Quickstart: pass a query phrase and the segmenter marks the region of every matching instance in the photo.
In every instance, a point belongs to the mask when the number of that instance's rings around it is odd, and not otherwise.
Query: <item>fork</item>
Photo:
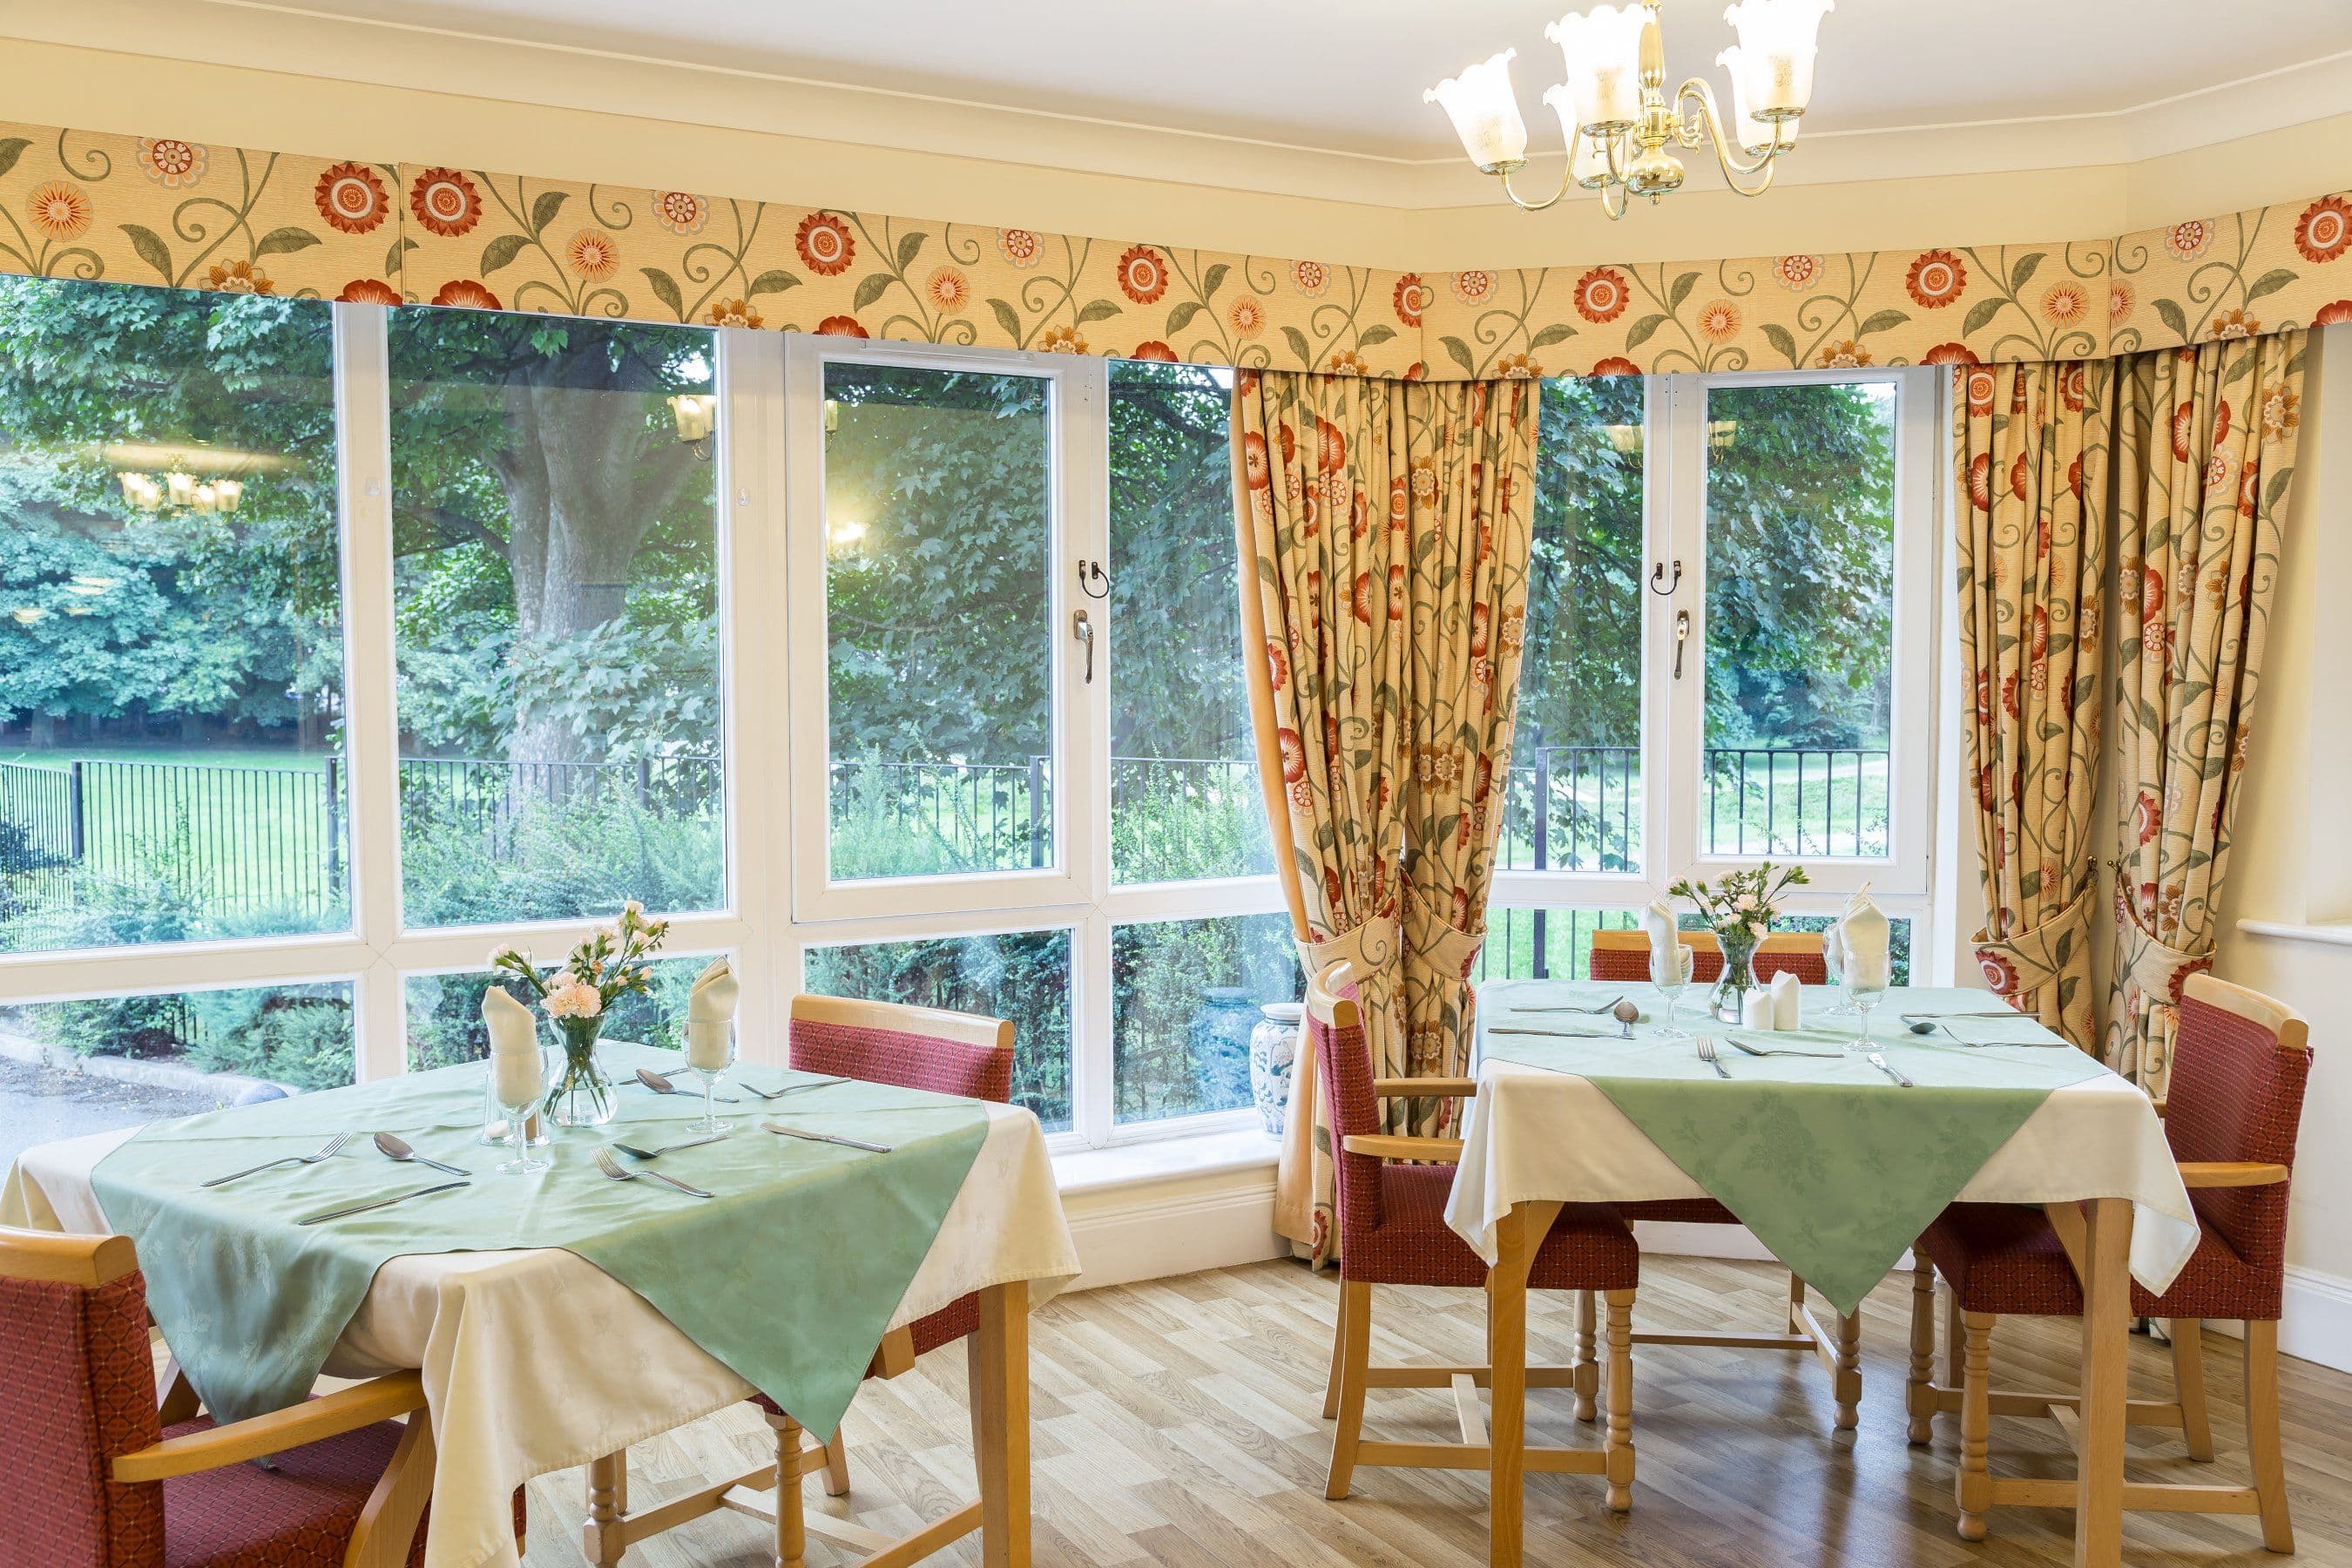
[[[356,1134],[351,1131],[337,1135],[317,1152],[308,1155],[280,1157],[244,1170],[211,1179],[201,1184],[204,1188],[215,1187],[258,1172],[290,1163],[306,1165],[317,1163],[332,1157]]]
[[[1513,1007],[1510,1011],[1524,1013],[1566,1013],[1596,1014],[1607,1013],[1624,998],[1622,994],[1608,1001],[1591,1005],[1569,1004]]]
[[[661,1182],[685,1194],[700,1198],[709,1198],[715,1195],[711,1193],[687,1184],[654,1170],[632,1171],[621,1167],[607,1149],[598,1148],[595,1156],[595,1163],[604,1175],[614,1180],[626,1182],[646,1177]]]
[[[1732,1077],[1718,1058],[1716,1041],[1710,1037],[1702,1036],[1697,1037],[1696,1047],[1698,1058],[1713,1068],[1718,1077],[1726,1080],[1730,1080]]]
[[[744,1083],[739,1086],[766,1100],[772,1100],[802,1091],[833,1086],[852,1080],[840,1077],[824,1077],[790,1084],[772,1091],[762,1089],[754,1085]]]
[[[611,1147],[639,1159],[651,1160],[677,1151],[726,1140],[730,1134],[725,1131],[714,1133],[646,1149],[615,1140]]]

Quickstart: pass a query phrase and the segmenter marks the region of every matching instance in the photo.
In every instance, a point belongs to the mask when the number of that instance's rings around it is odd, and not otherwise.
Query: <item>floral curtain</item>
[[[1391,499],[1408,517],[1411,644],[1407,684],[1412,767],[1404,823],[1408,845],[1404,980],[1408,1036],[1402,1076],[1458,1076],[1467,1069],[1475,1000],[1468,978],[1483,942],[1494,846],[1504,816],[1528,586],[1539,382],[1517,378],[1409,388],[1410,483]],[[1415,1132],[1445,1134],[1461,1112],[1458,1100],[1400,1102]]]
[[[2110,365],[2076,362],[1970,367],[1955,371],[1955,449],[1958,491],[1969,499],[1958,523],[1958,618],[1963,666],[1972,681],[1973,705],[1964,717],[1968,776],[1972,780],[1986,922],[1975,938],[1977,958],[1991,988],[2086,1051],[2096,1049],[2096,1004],[2090,954],[2097,868],[2090,835],[2100,736],[2100,606],[2106,532],[2097,514],[2106,492]]]
[[[2296,458],[2305,344],[2300,331],[2141,353],[2119,365],[2116,439],[2120,644],[2116,691],[2121,823],[2115,908],[2118,936],[2105,1059],[2159,1099],[2166,1093],[2179,999],[2187,976],[2212,964],[2216,919],[2277,571],[2280,531]]]

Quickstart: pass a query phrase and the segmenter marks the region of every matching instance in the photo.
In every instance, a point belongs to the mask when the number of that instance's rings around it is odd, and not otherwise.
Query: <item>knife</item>
[[[458,1181],[416,1189],[393,1196],[306,1217],[296,1221],[298,1225],[310,1226],[392,1205],[413,1198],[469,1186],[469,1182]]]
[[[829,1143],[877,1153],[887,1153],[893,1151],[890,1146],[831,1134],[788,1127],[771,1121],[762,1121],[761,1126],[766,1130],[781,1135]]]
[[[1895,1080],[1899,1086],[1906,1088],[1916,1087],[1913,1081],[1900,1071],[1890,1065],[1881,1051],[1873,1050],[1867,1053],[1866,1059],[1874,1066]]]

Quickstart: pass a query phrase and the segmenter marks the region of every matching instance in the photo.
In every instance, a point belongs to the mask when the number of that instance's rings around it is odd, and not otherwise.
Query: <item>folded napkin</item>
[[[740,994],[740,984],[724,955],[715,960],[695,979],[689,994],[686,1032],[688,1064],[706,1071],[722,1070],[732,1058],[727,1044]]]
[[[490,985],[485,993],[480,1011],[489,1037],[493,1087],[501,1106],[514,1106],[536,1100],[543,1068],[536,1022],[530,1009],[501,986]]]
[[[1693,957],[1679,941],[1674,911],[1664,900],[1654,900],[1643,912],[1642,922],[1650,942],[1652,976],[1669,975],[1687,980]]]
[[[1840,970],[1855,983],[1866,986],[1885,988],[1891,981],[1891,961],[1889,952],[1890,925],[1886,916],[1866,894],[1857,893],[1849,903],[1837,926],[1841,948]]]

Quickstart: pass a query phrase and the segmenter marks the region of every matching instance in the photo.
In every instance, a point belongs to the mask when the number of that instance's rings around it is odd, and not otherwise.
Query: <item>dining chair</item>
[[[2280,1439],[2278,1346],[2290,1175],[2311,1056],[2306,1022],[2274,999],[2200,973],[2189,978],[2181,999],[2167,1100],[2158,1107],[2200,1226],[2199,1244],[2173,1284],[2160,1295],[2133,1284],[2132,1312],[2168,1321],[2176,1387],[2171,1402],[2129,1401],[2126,1421],[2181,1429],[2192,1460],[2214,1458],[2202,1373],[2204,1320],[2235,1320],[2243,1323],[2247,1426],[2252,1486],[2126,1483],[2124,1508],[2258,1515],[2270,1551],[2294,1550]],[[1954,1204],[1930,1226],[1915,1252],[1909,1436],[1915,1445],[1930,1441],[1933,1415],[1957,1410],[1961,1417],[1961,1459],[1955,1485],[1960,1536],[1982,1540],[1991,1506],[2073,1507],[2074,1481],[1990,1476],[1987,1447],[1990,1415],[2056,1417],[2073,1436],[2078,1400],[2069,1395],[1993,1390],[1990,1372],[1990,1338],[1999,1316],[2081,1316],[2081,1211],[2068,1205]],[[1945,1280],[1948,1328],[1945,1383],[1933,1381],[1934,1275]]]
[[[1461,1151],[1460,1140],[1384,1133],[1380,1103],[1385,1100],[1475,1096],[1475,1082],[1463,1078],[1376,1079],[1347,965],[1341,963],[1308,983],[1305,1025],[1325,1095],[1327,1115],[1337,1146],[1335,1200],[1338,1213],[1339,1298],[1324,1415],[1336,1421],[1326,1496],[1345,1499],[1358,1465],[1485,1470],[1489,1467],[1486,1434],[1476,1389],[1491,1384],[1491,1364],[1372,1366],[1370,1354],[1373,1286],[1482,1286],[1489,1268],[1445,1222],[1444,1212]],[[1603,1448],[1528,1447],[1527,1470],[1602,1475],[1610,1509],[1629,1510],[1634,1468],[1630,1324],[1640,1259],[1630,1231],[1606,1205],[1569,1205],[1539,1245],[1528,1279],[1529,1289],[1601,1292],[1608,1308],[1607,1425]],[[1361,1436],[1366,1393],[1372,1386],[1450,1389],[1463,1436],[1459,1444],[1367,1441]],[[1528,1368],[1528,1387],[1575,1387],[1588,1399],[1601,1383],[1588,1332],[1580,1337],[1575,1365]]]
[[[763,1394],[751,1397],[774,1435],[775,1458],[759,1468],[635,1514],[627,1511],[625,1453],[608,1456],[591,1468],[591,1522],[583,1534],[586,1556],[601,1568],[618,1562],[626,1545],[722,1508],[760,1519],[774,1527],[777,1568],[796,1568],[804,1559],[806,1535],[814,1532],[880,1563],[912,1563],[981,1528],[982,1506],[977,1500],[910,1535],[898,1539],[805,1508],[800,1481],[822,1473],[827,1496],[845,1496],[850,1489],[847,1449],[839,1431],[824,1444],[810,1440],[798,1422]],[[789,1005],[788,1062],[795,1069],[1003,1103],[1012,1099],[1014,1024],[961,1012],[802,994]],[[898,1377],[926,1352],[977,1335],[981,1323],[979,1296],[971,1293],[887,1334],[866,1371],[868,1379]],[[600,1487],[608,1520],[598,1520]],[[972,1410],[976,1444],[982,1410]]]
[[[173,1365],[159,1396],[144,1285],[130,1237],[68,1235],[0,1227],[0,1428],[9,1435],[10,1501],[0,1509],[0,1563],[61,1568],[422,1568],[436,1448],[418,1372],[403,1372],[357,1384],[275,1413],[222,1426],[203,1415],[194,1391]],[[519,1547],[524,1531],[523,1500],[517,1490],[515,1525]]]
[[[1857,1426],[1861,1391],[1859,1314],[1832,1314],[1833,1324],[1824,1325],[1810,1308],[1805,1282],[1790,1270],[1784,1329],[1777,1332],[1751,1333],[1722,1331],[1634,1331],[1633,1342],[1706,1349],[1769,1349],[1814,1353],[1832,1374],[1835,1429],[1851,1430]],[[1825,938],[1820,932],[1777,932],[1764,939],[1753,961],[1753,970],[1763,980],[1783,972],[1795,973],[1802,984],[1826,984]],[[1592,980],[1646,984],[1650,978],[1650,945],[1646,932],[1637,930],[1593,931],[1587,969]],[[1735,1226],[1742,1222],[1718,1201],[1703,1197],[1620,1204],[1617,1207],[1625,1221]],[[1678,931],[1679,940],[1695,950],[1693,984],[1711,984],[1722,974],[1721,949],[1712,931]],[[1588,1294],[1579,1300],[1580,1333],[1589,1333],[1596,1308]],[[1594,1420],[1591,1400],[1580,1394],[1578,1418]]]

